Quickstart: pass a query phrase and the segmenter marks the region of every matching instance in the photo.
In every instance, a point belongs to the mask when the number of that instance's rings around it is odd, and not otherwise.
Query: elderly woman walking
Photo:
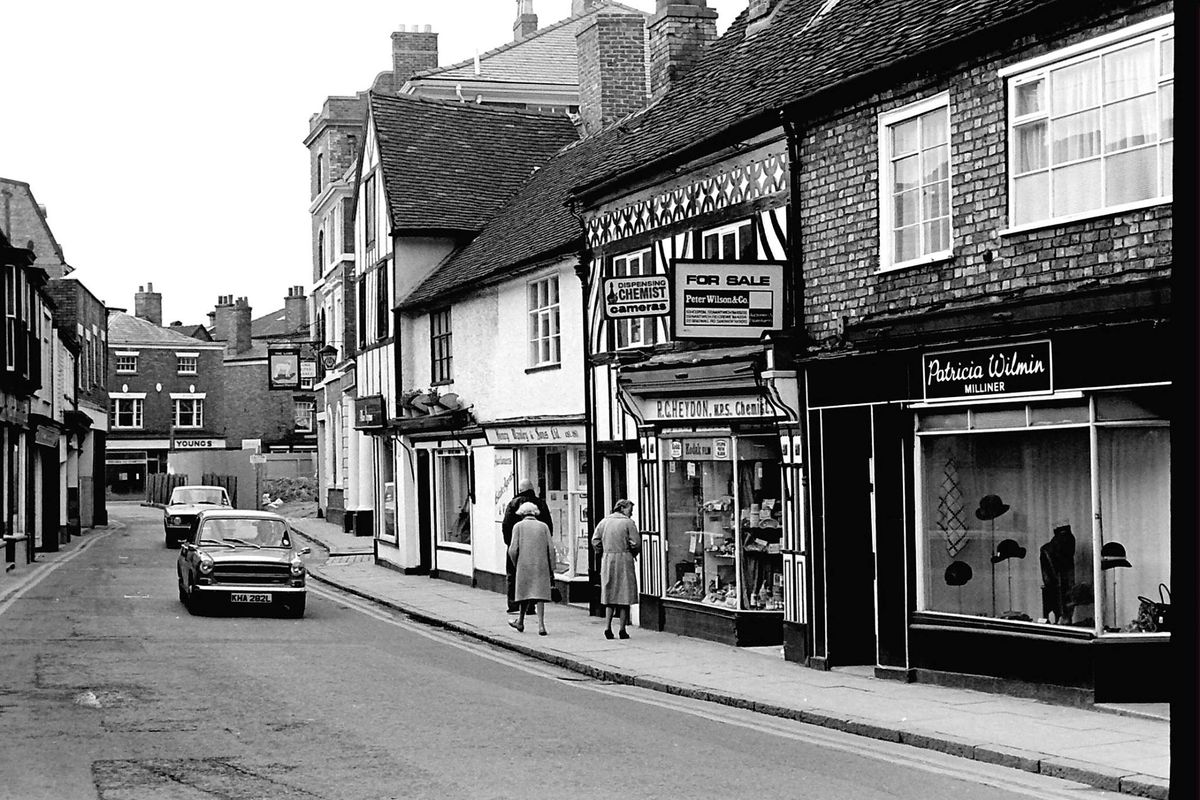
[[[511,620],[508,624],[519,632],[523,632],[528,601],[535,603],[540,635],[548,635],[544,623],[544,602],[550,599],[556,559],[548,525],[537,519],[539,508],[532,502],[526,502],[517,509],[517,514],[522,518],[513,528],[508,554],[515,567],[515,579],[514,598],[519,606],[518,620]]]
[[[637,582],[634,558],[640,551],[640,534],[636,525],[631,518],[634,504],[631,500],[621,499],[616,502],[612,513],[598,524],[591,539],[591,544],[601,558],[600,569],[601,603],[606,607],[606,626],[604,634],[607,639],[613,639],[612,620],[618,610],[620,619],[619,638],[628,639],[629,635],[626,629],[629,621],[630,606],[638,600]]]

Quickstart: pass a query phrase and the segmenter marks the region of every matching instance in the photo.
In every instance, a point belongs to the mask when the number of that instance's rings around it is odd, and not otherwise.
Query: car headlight
[[[293,576],[298,576],[303,574],[305,570],[304,563],[298,555],[292,557],[290,564],[290,571]]]
[[[214,566],[214,562],[211,556],[206,553],[201,553],[198,567],[200,572],[204,574],[208,574],[212,572]]]
[[[170,516],[170,524],[175,525],[181,525],[182,521],[181,517],[177,516]]]

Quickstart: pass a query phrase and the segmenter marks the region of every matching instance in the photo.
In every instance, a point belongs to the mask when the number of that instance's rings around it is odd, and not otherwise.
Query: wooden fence
[[[232,508],[239,508],[237,487],[238,489],[238,480],[236,475],[221,475],[210,473],[204,473],[202,476],[202,484],[209,486],[219,486],[225,489],[230,499]]]
[[[147,502],[162,505],[166,505],[174,488],[181,485],[189,485],[188,475],[161,473],[159,474],[151,474],[146,476],[146,496]]]

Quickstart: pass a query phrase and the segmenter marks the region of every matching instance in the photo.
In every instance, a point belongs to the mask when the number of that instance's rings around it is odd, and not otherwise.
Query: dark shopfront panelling
[[[781,613],[765,612],[741,612],[691,602],[642,596],[641,607],[642,625],[667,632],[741,647],[772,646],[782,644]]]

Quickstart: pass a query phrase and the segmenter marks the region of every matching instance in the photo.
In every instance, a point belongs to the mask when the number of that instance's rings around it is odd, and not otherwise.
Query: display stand
[[[975,512],[977,519],[989,522],[990,536],[990,550],[994,555],[997,551],[995,536],[995,519],[1008,511],[1010,507],[1002,502],[998,495],[990,494],[981,498],[979,507]],[[994,556],[991,560],[991,587],[992,605],[991,616],[996,617],[996,584],[995,565],[998,561]]]

